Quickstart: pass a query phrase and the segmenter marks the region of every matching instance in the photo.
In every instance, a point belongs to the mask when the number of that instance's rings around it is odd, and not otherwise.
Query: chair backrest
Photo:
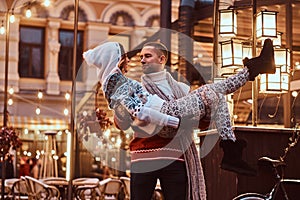
[[[26,183],[24,179],[19,179],[18,181],[14,182],[13,186],[12,187],[12,191],[13,195],[16,195],[27,194],[27,190]]]
[[[122,183],[121,181],[116,179],[113,179],[111,180],[105,184],[105,186],[103,192],[104,195],[113,195],[117,196],[117,195],[120,191],[121,185],[122,187]]]
[[[84,178],[78,178],[73,180],[72,183],[74,186],[85,185],[98,185],[99,183],[99,179],[97,178],[86,178],[82,177]]]
[[[28,195],[29,196],[34,198],[37,194],[40,194],[47,193],[46,189],[44,189],[42,185],[38,183],[38,180],[29,176],[24,176],[26,177],[21,177],[23,181],[24,180],[25,181]]]
[[[53,185],[64,186],[68,185],[68,181],[64,178],[60,177],[49,177],[44,179],[43,178],[43,183],[47,184],[48,185]]]
[[[29,176],[25,176],[24,179],[25,179],[28,193],[28,197],[29,196],[34,199],[54,198],[58,199],[60,197],[60,193],[58,189],[56,187],[48,185],[34,178]]]
[[[125,187],[124,190],[125,188],[125,194],[127,199],[130,199],[130,178],[126,177],[120,177],[120,179],[123,183]]]

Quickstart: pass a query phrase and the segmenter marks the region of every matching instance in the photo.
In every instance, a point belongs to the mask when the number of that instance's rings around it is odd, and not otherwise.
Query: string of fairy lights
[[[42,104],[42,102],[44,98],[44,95],[43,91],[37,91],[37,100],[36,102],[32,102],[36,104],[35,113],[36,115],[40,115],[42,112],[42,108],[41,110]],[[70,112],[69,110],[70,104],[71,95],[70,92],[65,92],[64,96],[65,100],[65,105],[63,111],[62,109],[62,113],[65,115],[63,116],[68,116]],[[13,87],[10,87],[8,90],[9,97],[7,102],[9,106],[13,106],[14,102],[13,97],[15,92]]]
[[[34,1],[29,1],[24,4],[23,4],[19,7],[24,7],[26,8],[25,15],[26,18],[31,18],[32,16],[32,4],[37,2],[36,0]],[[10,23],[14,23],[16,19],[15,16],[15,7],[12,7],[11,9],[6,12],[11,14],[9,16],[9,21]],[[46,7],[50,7],[52,3],[53,0],[42,0],[41,3],[42,6]],[[4,20],[2,20],[0,30],[0,34],[3,35],[6,33],[6,29],[5,25]]]

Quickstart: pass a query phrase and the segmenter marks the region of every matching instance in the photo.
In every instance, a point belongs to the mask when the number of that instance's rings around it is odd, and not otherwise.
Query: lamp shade
[[[273,46],[278,46],[279,48],[282,44],[282,34],[284,33],[280,32],[277,32],[277,37],[273,39]]]
[[[260,80],[260,92],[263,93],[283,93],[288,91],[289,89],[289,74],[281,71],[281,67],[277,65],[276,69],[276,73],[274,74],[262,74]]]
[[[231,36],[231,37],[236,35],[237,33],[237,20],[236,11],[232,9],[222,9],[224,10],[219,10],[219,22],[220,20],[219,27],[219,34],[222,36]]]
[[[251,57],[252,59],[252,45],[248,42],[244,42],[242,45],[242,57],[244,58],[246,57],[250,59]]]
[[[275,56],[275,60],[276,70],[275,74],[262,74],[260,80],[260,92],[263,93],[283,93],[288,91],[289,90],[290,68],[290,53],[289,49],[283,48],[276,48],[274,51]]]
[[[243,61],[242,63],[243,57],[243,55],[242,42],[232,39],[231,40],[220,42],[221,46],[221,51],[222,67],[225,67],[238,68],[242,66],[243,66]]]
[[[275,11],[266,11],[266,10],[258,13],[256,19],[256,35],[258,39],[263,38],[261,39],[268,37],[277,37],[277,12]]]
[[[286,48],[275,48],[274,52],[275,62],[276,65],[281,66],[281,68],[282,72],[289,73],[290,71],[291,62],[290,57],[290,50]]]

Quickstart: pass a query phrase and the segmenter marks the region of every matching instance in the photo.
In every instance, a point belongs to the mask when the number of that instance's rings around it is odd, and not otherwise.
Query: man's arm
[[[179,120],[178,118],[159,112],[160,108],[156,110],[152,108],[155,107],[159,100],[161,106],[163,104],[163,100],[157,97],[156,98],[155,104],[153,105],[152,100],[155,98],[150,95],[146,100],[148,101],[144,103],[144,96],[150,94],[144,94],[142,100],[140,94],[140,89],[138,89],[142,86],[138,83],[133,81],[129,81],[118,87],[114,93],[110,98],[114,105],[113,107],[120,104],[126,109],[133,118],[137,118],[143,121],[148,121],[154,124],[161,126],[169,126],[175,128],[177,128]]]

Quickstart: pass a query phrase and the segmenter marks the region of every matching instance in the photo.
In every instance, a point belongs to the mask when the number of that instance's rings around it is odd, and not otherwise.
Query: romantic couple
[[[125,76],[129,60],[122,45],[116,42],[107,42],[85,52],[83,56],[88,65],[96,67],[97,75],[110,108],[114,111],[115,125],[124,131],[131,126],[134,131],[134,137],[130,144],[131,160],[131,200],[151,199],[158,178],[159,179],[165,199],[206,199],[205,184],[201,163],[194,143],[192,139],[192,127],[182,126],[183,122],[190,121],[213,120],[221,139],[220,145],[224,152],[221,168],[245,175],[255,175],[256,171],[242,160],[242,149],[246,146],[246,142],[242,140],[237,140],[232,129],[229,111],[225,99],[225,95],[232,93],[249,81],[253,81],[257,75],[264,73],[275,73],[274,52],[271,39],[266,39],[260,56],[250,59],[244,59],[244,67],[239,73],[219,82],[202,86],[192,91],[188,85],[174,80],[170,74],[164,70],[168,57],[168,50],[163,44],[156,42],[145,43],[140,54],[143,73],[140,83]]]

